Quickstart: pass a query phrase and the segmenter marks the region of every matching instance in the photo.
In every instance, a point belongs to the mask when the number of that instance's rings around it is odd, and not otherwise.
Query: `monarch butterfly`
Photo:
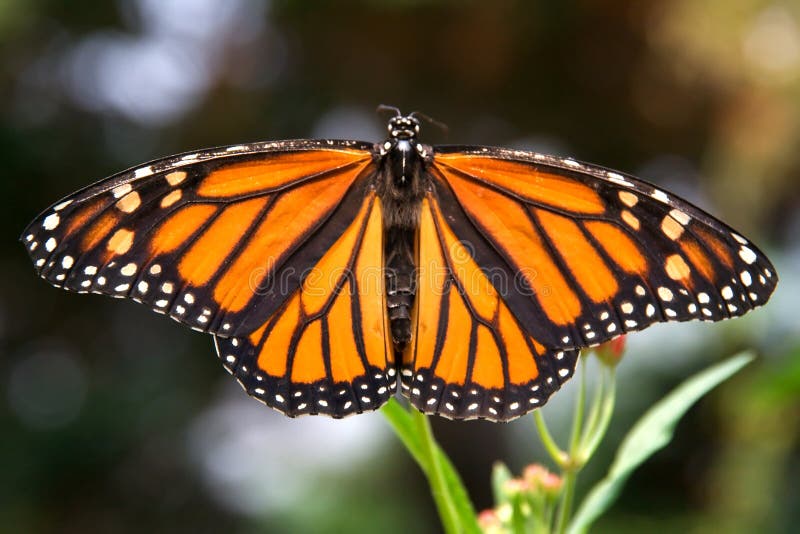
[[[132,299],[193,328],[213,335],[219,358],[250,395],[289,416],[323,414],[338,418],[379,408],[398,388],[418,410],[455,419],[510,420],[541,406],[573,374],[579,350],[662,321],[718,320],[741,315],[768,301],[778,278],[768,259],[750,241],[690,203],[628,175],[571,159],[502,148],[426,145],[419,142],[420,114],[403,115],[394,107],[385,143],[335,140],[290,140],[215,148],[159,159],[100,181],[52,205],[28,226],[22,237],[40,276],[59,288]]]

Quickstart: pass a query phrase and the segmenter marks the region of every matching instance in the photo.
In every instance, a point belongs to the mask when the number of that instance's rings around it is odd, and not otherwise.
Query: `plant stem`
[[[603,368],[601,372],[601,379],[604,386],[603,396],[600,400],[599,416],[592,426],[586,428],[584,434],[585,438],[582,445],[582,453],[586,462],[591,457],[598,447],[608,428],[613,412],[615,403],[616,377],[614,368]]]
[[[560,449],[550,433],[540,409],[536,409],[533,413],[535,424],[541,441],[548,453],[556,464],[563,469],[566,465],[567,461],[567,456],[565,452]]]
[[[604,400],[606,393],[606,378],[607,374],[604,366],[601,366],[600,373],[600,379],[596,382],[588,416],[586,419],[581,439],[581,448],[585,450],[586,445],[592,438],[602,413],[602,407],[604,404]]]
[[[580,377],[578,394],[576,399],[569,448],[567,456],[568,460],[566,464],[562,466],[564,485],[558,510],[558,514],[555,532],[560,533],[565,532],[568,523],[574,497],[577,474],[582,466],[580,455],[581,441],[586,392],[586,361],[580,361]]]
[[[463,530],[455,504],[452,500],[447,487],[438,451],[438,446],[435,441],[428,418],[422,413],[412,409],[412,416],[419,431],[418,434],[422,441],[423,454],[428,457],[426,463],[428,467],[427,477],[430,483],[431,489],[445,532],[450,533],[459,533]]]
[[[567,469],[563,474],[563,478],[564,484],[560,504],[559,504],[557,521],[554,532],[560,534],[565,533],[567,527],[574,497],[577,474],[577,469]]]
[[[580,361],[580,377],[578,395],[576,400],[572,425],[569,449],[569,453],[570,459],[574,461],[574,457],[579,447],[585,407],[586,387],[586,373],[585,369],[586,365],[585,361]]]

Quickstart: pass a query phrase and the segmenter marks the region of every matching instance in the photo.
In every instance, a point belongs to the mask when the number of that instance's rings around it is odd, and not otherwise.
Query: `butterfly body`
[[[412,332],[411,321],[415,295],[416,267],[415,246],[418,229],[420,205],[429,186],[426,180],[426,157],[432,149],[418,143],[419,122],[413,117],[396,116],[388,124],[389,138],[376,150],[380,168],[377,191],[383,208],[384,232],[384,261],[388,316],[395,351],[400,354],[411,340]]]
[[[659,322],[737,317],[766,302],[778,282],[773,266],[750,241],[693,205],[631,176],[571,159],[489,147],[430,146],[418,142],[419,120],[396,112],[384,144],[329,140],[280,141],[209,149],[153,161],[92,185],[51,206],[29,225],[21,237],[40,276],[60,288],[130,298],[195,329],[213,335],[220,360],[253,397],[290,416],[318,414],[340,417],[377,409],[399,388],[417,409],[451,418],[508,421],[542,405],[573,373],[579,350]]]

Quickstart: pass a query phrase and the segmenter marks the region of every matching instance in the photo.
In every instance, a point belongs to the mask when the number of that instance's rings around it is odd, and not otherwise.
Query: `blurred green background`
[[[770,304],[744,318],[720,324],[661,325],[632,336],[620,371],[618,407],[606,445],[582,478],[584,483],[602,474],[623,432],[650,404],[692,372],[745,346],[758,349],[760,360],[699,404],[679,426],[674,443],[634,475],[613,511],[597,525],[597,532],[791,532],[800,521],[800,308],[800,2],[748,0],[457,2],[404,1],[326,2],[174,0],[85,1],[0,0],[0,247],[0,531],[19,532],[220,532],[436,532],[440,529],[424,478],[376,413],[334,422],[317,418],[287,419],[249,399],[218,363],[210,340],[132,303],[62,292],[37,279],[17,235],[42,208],[86,184],[149,159],[201,147],[280,138],[330,137],[381,140],[385,121],[373,111],[379,102],[422,111],[449,125],[449,135],[425,126],[425,141],[512,146],[572,156],[630,172],[680,194],[733,225],[760,245],[775,263],[782,280]],[[493,460],[505,459],[514,471],[545,456],[536,441],[531,417],[508,424],[434,422],[437,434],[462,474],[478,509],[490,507],[489,473]],[[569,386],[544,409],[547,419],[563,434],[575,388]]]

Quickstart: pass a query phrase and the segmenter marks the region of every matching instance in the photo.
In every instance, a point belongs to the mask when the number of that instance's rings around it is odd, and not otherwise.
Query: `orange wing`
[[[628,331],[640,330],[657,321],[718,320],[740,315],[766,302],[778,282],[773,266],[754,245],[703,211],[644,182],[608,170],[566,159],[501,149],[438,148],[432,168],[434,186],[444,216],[457,238],[470,244],[476,263],[502,281],[501,296],[522,327],[546,347],[565,349],[593,346]]]
[[[40,275],[55,285],[70,290],[131,298],[198,330],[229,336],[249,334],[274,313],[301,284],[303,273],[314,265],[354,220],[368,191],[368,179],[372,172],[371,144],[340,142],[288,141],[227,147],[171,157],[114,176],[62,200],[41,214],[22,236]]]
[[[481,418],[499,421],[510,420],[542,405],[572,375],[578,351],[548,349],[524,330],[496,288],[497,282],[475,262],[468,243],[460,242],[443,216],[442,207],[435,195],[429,194],[422,204],[420,221],[417,299],[414,314],[414,337],[404,355],[401,375],[403,392],[419,410],[458,419]]]
[[[217,351],[225,365],[251,395],[290,416],[323,413],[337,418],[378,408],[394,393],[396,386],[393,351],[388,333],[383,276],[383,228],[380,202],[373,192],[366,197],[357,216],[325,254],[306,274],[301,287],[292,294],[279,310],[248,335],[229,338],[216,337]]]

